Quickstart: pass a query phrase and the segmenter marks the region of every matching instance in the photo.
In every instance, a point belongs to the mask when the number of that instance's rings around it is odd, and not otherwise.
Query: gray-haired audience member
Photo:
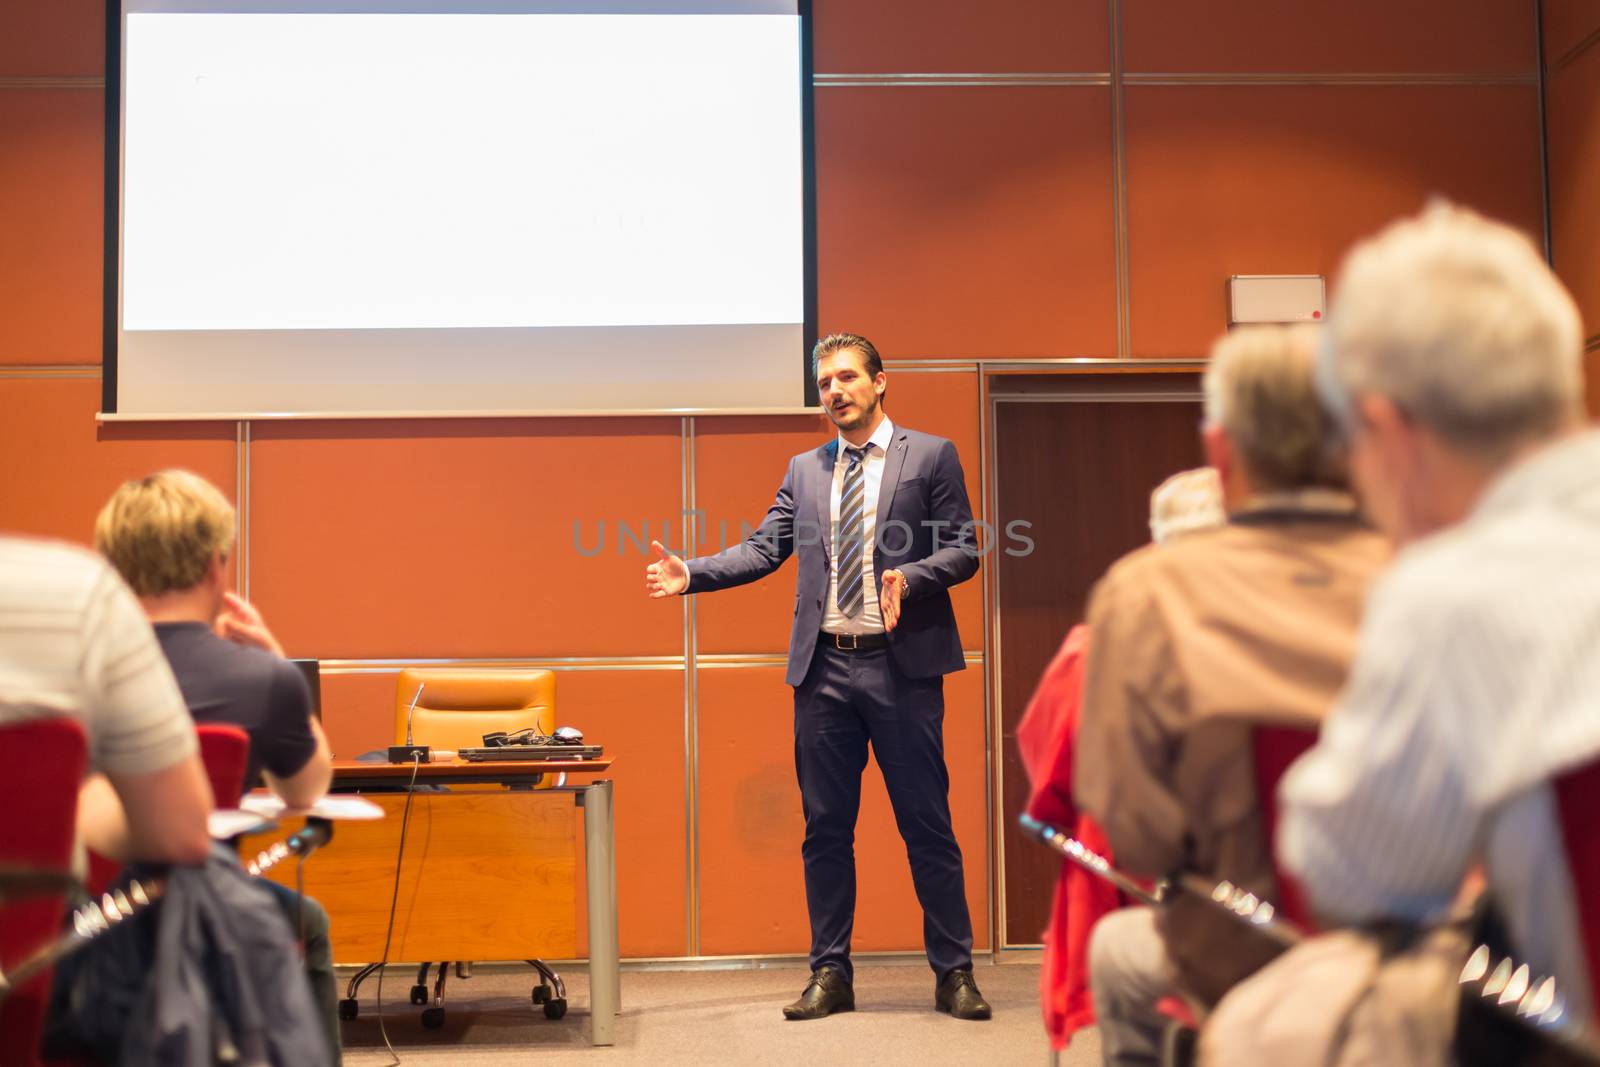
[[[1580,321],[1574,302],[1521,233],[1441,203],[1357,246],[1342,271],[1319,364],[1319,383],[1351,434],[1353,471],[1374,519],[1407,546],[1373,591],[1350,680],[1314,747],[1287,775],[1281,787],[1280,861],[1301,880],[1319,914],[1341,924],[1390,919],[1425,922],[1445,913],[1473,865],[1480,863],[1520,955],[1535,972],[1555,975],[1573,1015],[1592,1019],[1594,1003],[1551,784],[1554,778],[1600,757],[1600,434],[1583,431]]]
[[[1205,378],[1204,450],[1221,483],[1227,525],[1135,551],[1114,565],[1095,589],[1089,611],[1090,643],[1073,776],[1074,800],[1103,827],[1119,867],[1155,878],[1183,868],[1226,879],[1270,898],[1276,889],[1251,769],[1253,726],[1270,723],[1314,729],[1335,699],[1352,659],[1365,590],[1390,555],[1386,541],[1365,525],[1347,488],[1341,462],[1328,446],[1334,430],[1315,392],[1316,326],[1241,328],[1216,343]],[[1155,1009],[1161,997],[1181,992],[1207,1006],[1267,960],[1266,954],[1243,951],[1232,923],[1204,901],[1182,900],[1159,911],[1135,907],[1112,913],[1095,925],[1090,948],[1090,980],[1106,1064],[1157,1063],[1165,1020]]]

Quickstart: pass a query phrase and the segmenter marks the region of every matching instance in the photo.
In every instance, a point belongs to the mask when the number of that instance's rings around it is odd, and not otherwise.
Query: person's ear
[[[1226,485],[1234,463],[1233,443],[1221,426],[1208,422],[1201,427],[1202,446],[1207,465],[1215,469],[1222,483]]]

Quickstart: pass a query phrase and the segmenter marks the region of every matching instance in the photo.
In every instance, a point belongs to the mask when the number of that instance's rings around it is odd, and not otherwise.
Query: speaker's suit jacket
[[[979,565],[979,545],[956,447],[948,440],[896,425],[886,454],[877,501],[874,576],[879,588],[884,570],[899,569],[908,582],[899,623],[889,636],[890,648],[900,670],[910,678],[928,678],[964,669],[963,655],[948,589],[974,575]],[[717,554],[688,561],[691,595],[753,582],[775,571],[791,554],[798,554],[798,576],[786,682],[793,687],[803,682],[813,656],[828,594],[832,545],[830,496],[839,441],[836,437],[823,446],[794,457],[765,520],[750,538]]]

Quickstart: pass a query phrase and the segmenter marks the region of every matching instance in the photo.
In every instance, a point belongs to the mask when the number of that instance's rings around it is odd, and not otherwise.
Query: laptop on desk
[[[596,745],[548,744],[512,745],[492,747],[469,747],[460,749],[458,753],[460,759],[473,762],[558,760],[597,759],[603,755],[603,746]]]

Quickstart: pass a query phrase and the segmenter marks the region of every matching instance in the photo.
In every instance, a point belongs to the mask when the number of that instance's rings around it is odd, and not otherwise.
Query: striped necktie
[[[861,614],[864,601],[864,527],[865,523],[864,458],[868,448],[847,448],[845,450],[848,462],[842,485],[839,509],[839,531],[836,543],[837,573],[836,603],[841,613],[849,619]]]

